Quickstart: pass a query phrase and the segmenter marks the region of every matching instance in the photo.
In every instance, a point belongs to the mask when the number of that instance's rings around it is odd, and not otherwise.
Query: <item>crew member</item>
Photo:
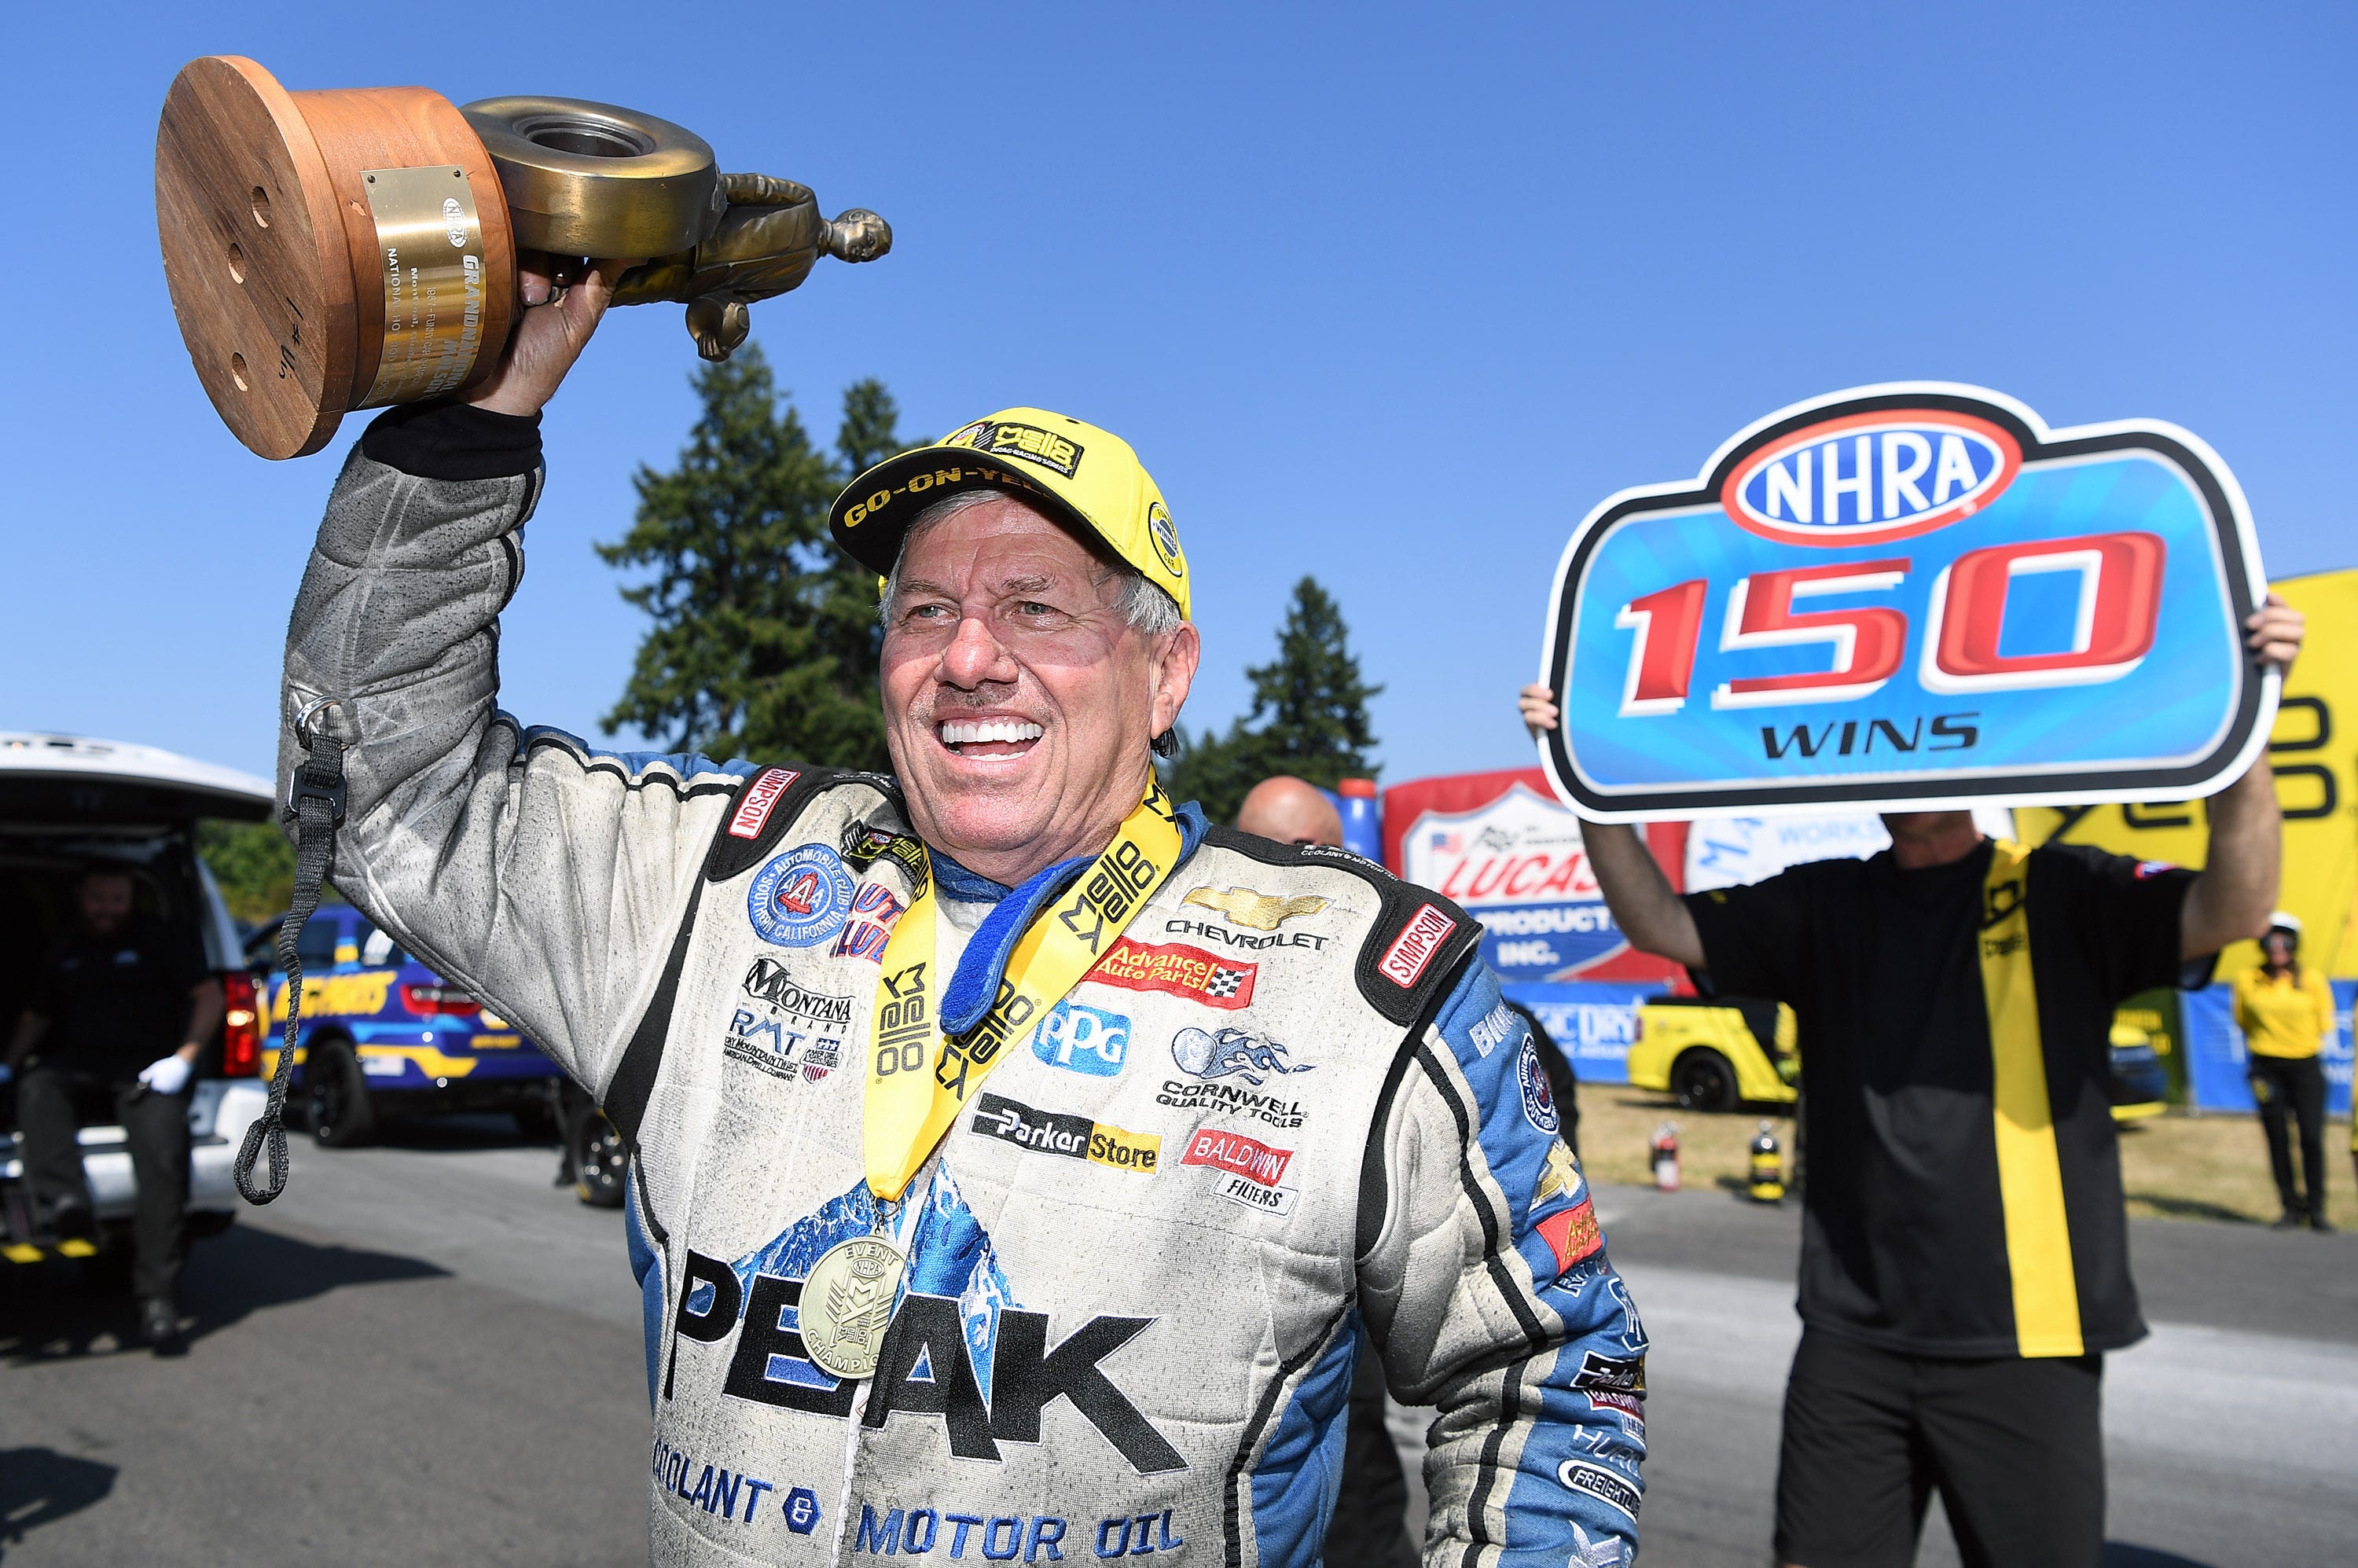
[[[2263,931],[2277,886],[2280,820],[2266,758],[2211,801],[2208,869],[2198,874],[2064,844],[2031,849],[1984,838],[1966,811],[1886,813],[1892,847],[1872,858],[1803,863],[1759,883],[1679,897],[1630,826],[1584,823],[1584,837],[1612,914],[1636,947],[1688,966],[1701,991],[1772,997],[1794,1007],[1810,1087],[1801,1109],[1810,1153],[1798,1307],[1804,1324],[1784,1407],[1774,1551],[1779,1563],[1802,1568],[1912,1563],[1926,1499],[1937,1487],[1964,1561],[2021,1568],[2095,1568],[2103,1552],[2104,1487],[2098,1406],[2103,1356],[2145,1336],[2128,1265],[2116,1141],[2109,1108],[2109,1031],[2115,1005],[2140,989],[2207,976],[2220,946]],[[2273,595],[2249,620],[2249,646],[2263,663],[2289,665],[2302,638],[2302,617]],[[1537,733],[1558,721],[1546,687],[1521,693],[1522,716]]]
[[[2328,1230],[2323,1141],[2325,1081],[2320,1061],[2324,1038],[2334,1027],[2334,1003],[2326,977],[2299,961],[2300,921],[2289,913],[2277,912],[2261,940],[2263,961],[2236,976],[2233,996],[2235,1018],[2245,1037],[2249,1082],[2266,1136],[2282,1210],[2275,1228]],[[2297,1124],[2308,1198],[2302,1203],[2294,1178],[2288,1116]]]
[[[1620,1563],[1635,1551],[1644,1340],[1516,1026],[1460,910],[1351,856],[1214,828],[1155,782],[1152,745],[1172,733],[1198,660],[1185,557],[1169,510],[1128,445],[1106,430],[1040,408],[1006,409],[860,474],[833,508],[837,543],[882,579],[882,709],[896,778],[809,765],[606,755],[496,711],[496,616],[518,581],[521,527],[541,489],[538,416],[609,301],[607,262],[551,306],[535,273],[503,365],[470,398],[392,410],[366,431],[338,481],[289,627],[281,775],[346,770],[336,878],[400,945],[514,1021],[594,1094],[634,1152],[629,1217],[647,1313],[652,1556],[664,1563],[813,1562],[892,1554],[1046,1563],[1127,1553],[1268,1564],[1314,1563],[1330,1519],[1347,1386],[1363,1323],[1399,1395],[1447,1411],[1432,1465],[1433,1552]]]
[[[1320,845],[1339,849],[1343,842],[1341,816],[1336,806],[1316,786],[1292,775],[1277,775],[1259,783],[1245,795],[1237,821],[1238,829],[1288,845]]]
[[[41,1225],[60,1240],[92,1235],[96,1219],[77,1138],[78,1126],[111,1117],[124,1131],[135,1182],[133,1281],[142,1337],[160,1354],[178,1348],[181,1331],[175,1293],[185,1258],[190,1140],[187,1119],[193,1063],[222,1022],[223,994],[192,932],[135,916],[134,879],[124,869],[101,866],[85,871],[75,889],[76,925],[44,957],[31,1003],[16,1021],[8,1055],[18,1075],[18,1118],[27,1185]]]

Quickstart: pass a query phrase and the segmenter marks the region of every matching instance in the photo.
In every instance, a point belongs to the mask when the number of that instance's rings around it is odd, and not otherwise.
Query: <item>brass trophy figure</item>
[[[319,450],[349,410],[435,398],[475,384],[495,366],[514,317],[517,254],[543,253],[561,286],[585,257],[651,257],[620,278],[614,303],[681,302],[700,355],[724,360],[748,335],[751,303],[798,287],[821,254],[864,263],[890,250],[889,225],[863,208],[824,220],[808,188],[779,178],[719,173],[711,147],[685,128],[650,115],[581,100],[509,96],[458,107],[422,87],[287,92],[260,65],[239,57],[204,57],[187,65],[173,83],[158,125],[156,200],[167,278],[186,347],[217,413],[249,449],[276,460]]]

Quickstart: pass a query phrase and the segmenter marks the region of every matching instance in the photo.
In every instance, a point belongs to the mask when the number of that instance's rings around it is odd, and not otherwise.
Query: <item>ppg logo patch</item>
[[[1033,1036],[1033,1054],[1044,1063],[1086,1075],[1109,1077],[1119,1074],[1126,1063],[1132,1021],[1126,1015],[1066,1000],[1059,1002],[1043,1021]]]
[[[1517,1072],[1523,1111],[1530,1123],[1542,1134],[1553,1137],[1560,1130],[1560,1115],[1553,1104],[1552,1091],[1540,1062],[1535,1043],[1527,1032],[1518,1060]]]
[[[830,939],[842,928],[854,895],[854,883],[838,854],[822,845],[803,845],[770,860],[755,876],[748,894],[748,918],[763,940],[778,946],[811,946]]]

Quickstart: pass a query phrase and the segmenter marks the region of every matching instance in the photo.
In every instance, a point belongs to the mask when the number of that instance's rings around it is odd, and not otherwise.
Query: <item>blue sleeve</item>
[[[1471,1545],[1498,1546],[1504,1564],[1624,1564],[1636,1557],[1644,1440],[1644,1331],[1628,1290],[1610,1264],[1586,1180],[1560,1133],[1560,1117],[1527,1024],[1505,1004],[1493,974],[1476,963],[1440,1010],[1424,1052],[1423,1078],[1461,1127],[1455,1173],[1485,1238],[1482,1256],[1465,1255],[1452,1297],[1475,1303],[1489,1342],[1455,1345],[1463,1360],[1442,1396],[1436,1516]],[[1435,1347],[1454,1348],[1444,1332]]]

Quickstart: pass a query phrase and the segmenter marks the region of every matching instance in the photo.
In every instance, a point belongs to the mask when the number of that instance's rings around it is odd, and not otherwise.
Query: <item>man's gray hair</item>
[[[1083,541],[1105,565],[1108,573],[1121,579],[1122,589],[1118,610],[1125,623],[1150,638],[1175,630],[1184,621],[1175,599],[1136,568],[1118,559],[1107,559],[1093,541]],[[910,540],[921,530],[977,504],[1003,497],[1003,491],[979,489],[962,492],[936,502],[922,510],[903,532],[892,571],[888,573],[879,608],[880,618],[890,623],[890,614],[899,589],[899,576]]]

